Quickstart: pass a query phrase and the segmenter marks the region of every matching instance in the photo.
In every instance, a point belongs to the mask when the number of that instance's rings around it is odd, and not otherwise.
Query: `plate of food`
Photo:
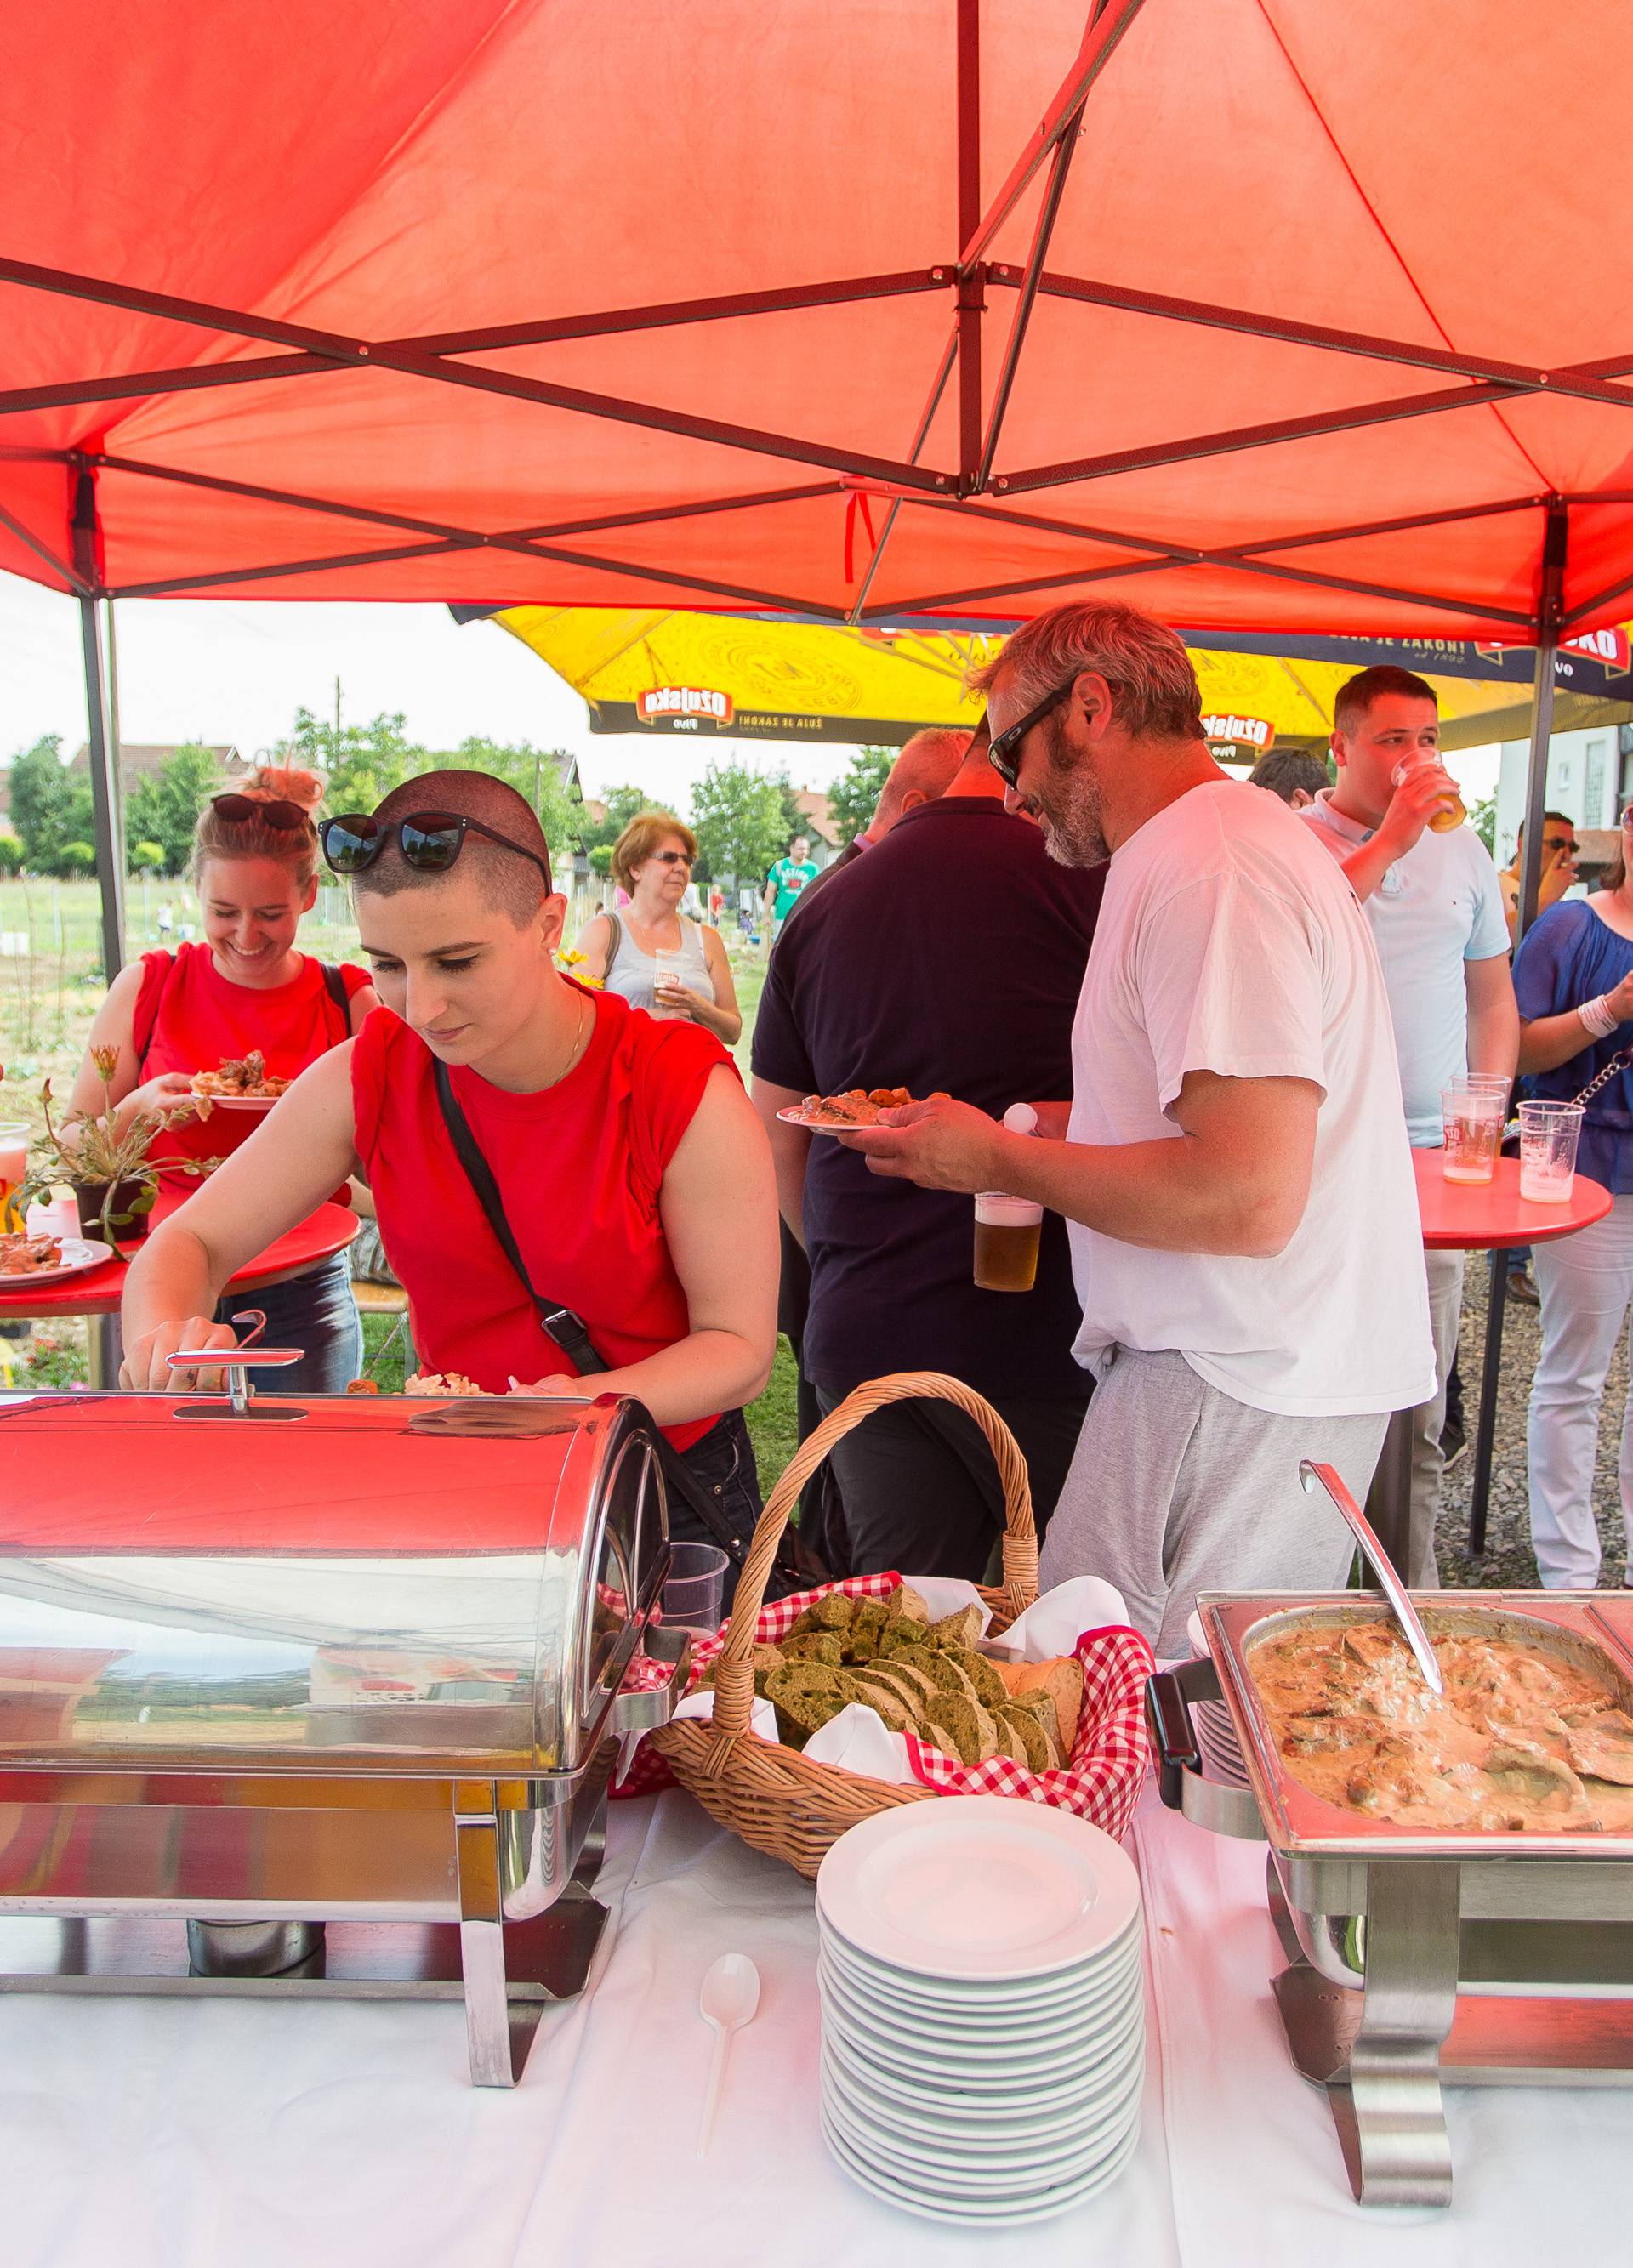
[[[0,1289],[17,1289],[26,1284],[54,1281],[97,1268],[115,1256],[111,1245],[100,1240],[12,1233],[0,1235]]]
[[[262,1053],[255,1049],[240,1059],[225,1059],[217,1070],[196,1073],[191,1081],[193,1093],[219,1108],[262,1111],[270,1108],[293,1082],[268,1072]]]
[[[775,1116],[783,1123],[834,1135],[857,1128],[877,1124],[883,1111],[901,1108],[916,1100],[905,1087],[865,1089],[857,1088],[835,1095],[808,1094],[800,1104],[779,1110]],[[948,1099],[943,1091],[936,1091],[928,1100]]]

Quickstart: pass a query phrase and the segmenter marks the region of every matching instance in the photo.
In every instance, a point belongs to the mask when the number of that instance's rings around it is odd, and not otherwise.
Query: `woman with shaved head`
[[[230,1345],[233,1332],[213,1321],[216,1298],[236,1269],[354,1173],[372,1186],[384,1246],[410,1297],[414,1342],[424,1368],[463,1373],[491,1392],[580,1393],[578,1325],[603,1367],[590,1388],[637,1396],[744,1535],[759,1498],[742,1406],[765,1386],[774,1347],[778,1219],[769,1148],[729,1057],[716,1038],[693,1023],[658,1020],[558,972],[565,901],[553,891],[546,839],[525,799],[490,775],[451,770],[426,775],[395,790],[373,814],[329,818],[320,829],[326,860],[351,883],[364,952],[382,1004],[353,1041],[321,1057],[186,1208],[158,1230],[129,1274],[124,1304],[126,1382],[141,1390],[172,1386],[165,1359],[181,1347]]]

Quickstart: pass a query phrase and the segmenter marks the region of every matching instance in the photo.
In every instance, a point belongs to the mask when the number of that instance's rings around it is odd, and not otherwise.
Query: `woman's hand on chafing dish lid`
[[[1021,1138],[1008,1135],[998,1123],[972,1105],[938,1097],[883,1111],[878,1125],[846,1130],[838,1137],[844,1146],[863,1152],[871,1173],[909,1180],[921,1187],[974,1194],[1009,1185],[1003,1178],[1006,1147]]]
[[[176,1351],[235,1347],[238,1336],[229,1325],[217,1323],[211,1316],[196,1314],[179,1322],[164,1322],[127,1345],[120,1373],[120,1387],[125,1391],[173,1393],[195,1390],[201,1386],[220,1387],[224,1373],[218,1368],[171,1368],[166,1359]]]

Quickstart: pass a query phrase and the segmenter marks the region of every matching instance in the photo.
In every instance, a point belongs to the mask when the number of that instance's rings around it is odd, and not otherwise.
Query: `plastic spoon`
[[[754,1962],[745,1955],[732,1953],[718,1959],[706,1974],[700,1992],[699,2010],[705,2020],[715,2029],[715,2038],[698,2131],[696,2156],[700,2159],[706,2154],[723,2073],[728,2036],[751,2021],[757,2011],[761,1981]]]

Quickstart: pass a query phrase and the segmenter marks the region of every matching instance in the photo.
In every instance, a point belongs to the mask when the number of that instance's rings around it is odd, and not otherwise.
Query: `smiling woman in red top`
[[[165,1356],[184,1344],[231,1343],[210,1321],[215,1296],[232,1272],[351,1172],[371,1183],[385,1248],[410,1299],[414,1342],[424,1368],[462,1373],[493,1393],[517,1379],[542,1394],[580,1392],[573,1360],[550,1335],[462,1166],[454,1137],[462,1120],[492,1178],[532,1292],[577,1314],[607,1369],[594,1386],[642,1400],[702,1483],[746,1517],[759,1501],[741,1406],[765,1386],[774,1347],[777,1219],[769,1147],[726,1050],[695,1025],[656,1021],[618,998],[573,984],[556,970],[565,902],[552,891],[543,833],[522,797],[486,774],[436,772],[396,790],[373,815],[326,821],[323,845],[332,865],[351,874],[362,941],[385,1007],[356,1041],[314,1064],[179,1218],[160,1226],[132,1268],[125,1295],[126,1377],[138,1389],[165,1385]]]
[[[311,771],[266,768],[240,787],[210,799],[196,824],[190,875],[202,909],[205,941],[148,953],[117,976],[92,1027],[89,1046],[119,1051],[111,1090],[118,1125],[188,1100],[193,1075],[259,1049],[270,1073],[290,1080],[359,1028],[377,998],[362,968],[326,966],[296,949],[298,925],[315,900],[318,841],[314,815],[322,788]],[[362,1338],[343,1255],[262,1293],[255,1302],[268,1314],[268,1342],[304,1347],[302,1364],[267,1376],[268,1390],[292,1394],[342,1390],[359,1365]],[[216,1111],[167,1130],[154,1145],[153,1159],[221,1157],[244,1143],[260,1122],[257,1113]],[[72,1090],[72,1109],[92,1114],[104,1107],[102,1083],[87,1049]],[[176,1173],[164,1176],[166,1189],[188,1197],[199,1185],[196,1175]]]

